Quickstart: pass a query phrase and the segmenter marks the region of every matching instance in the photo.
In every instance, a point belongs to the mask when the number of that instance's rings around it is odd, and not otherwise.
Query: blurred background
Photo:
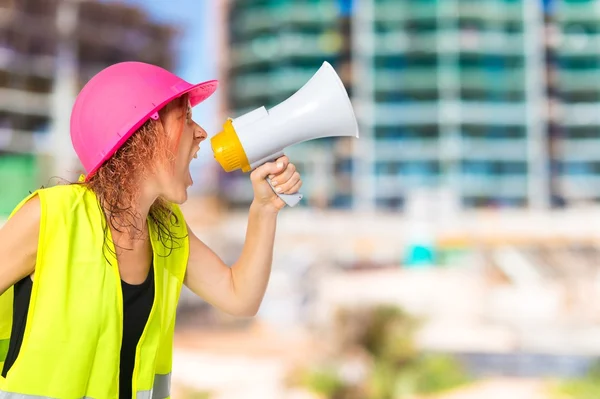
[[[228,118],[281,102],[301,87],[326,60],[334,66],[350,94],[360,125],[360,138],[321,139],[291,147],[287,153],[303,174],[305,200],[298,207],[281,211],[270,286],[258,315],[248,320],[224,315],[184,289],[179,309],[173,373],[173,398],[349,399],[600,398],[600,233],[600,18],[599,0],[0,0],[0,219],[33,189],[75,179],[82,172],[70,145],[69,118],[74,98],[85,82],[105,66],[133,59],[158,64],[193,82],[217,78],[221,81],[218,93],[194,109],[194,118],[213,136]],[[192,164],[195,182],[184,210],[191,226],[227,263],[234,263],[241,251],[252,192],[247,174],[222,172],[205,141],[200,158]]]

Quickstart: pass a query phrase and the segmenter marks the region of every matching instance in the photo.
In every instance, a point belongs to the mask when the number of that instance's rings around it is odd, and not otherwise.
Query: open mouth
[[[189,186],[193,186],[194,183],[192,178],[190,170],[188,168],[187,176],[188,180],[188,184]]]
[[[192,156],[189,160],[188,164],[187,173],[188,182],[189,186],[192,186],[194,182],[193,183],[193,178],[192,178],[190,169],[193,159],[197,159],[198,157],[198,153],[200,148],[198,147],[194,152]]]

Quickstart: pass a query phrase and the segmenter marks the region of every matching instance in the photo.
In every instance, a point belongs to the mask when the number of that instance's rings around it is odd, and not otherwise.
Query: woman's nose
[[[206,139],[207,138],[207,134],[205,130],[201,127],[198,124],[197,126],[196,135],[195,135],[198,140],[202,141]]]

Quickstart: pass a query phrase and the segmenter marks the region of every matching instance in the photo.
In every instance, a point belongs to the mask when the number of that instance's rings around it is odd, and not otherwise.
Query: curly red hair
[[[140,177],[150,174],[158,167],[173,167],[175,156],[185,121],[181,116],[187,113],[188,96],[184,95],[172,101],[159,111],[159,120],[155,121],[150,119],[135,132],[116,152],[111,158],[104,163],[85,185],[94,192],[110,226],[116,231],[129,233],[132,239],[143,234],[138,226],[141,215],[137,214],[133,206],[139,194],[138,187],[130,182],[139,181]],[[149,213],[149,218],[158,226],[159,234],[163,243],[172,245],[174,240],[169,226],[173,223],[179,223],[172,211],[171,204],[160,197],[152,206]]]

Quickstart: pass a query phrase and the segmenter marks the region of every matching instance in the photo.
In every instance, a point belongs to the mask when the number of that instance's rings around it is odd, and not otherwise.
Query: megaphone
[[[332,66],[326,61],[306,84],[286,100],[268,110],[263,106],[234,119],[230,118],[226,121],[221,132],[212,137],[211,145],[215,159],[227,173],[240,169],[246,173],[264,164],[275,160],[283,155],[285,148],[303,142],[319,138],[349,136],[359,137],[358,126],[354,111],[344,85]],[[295,206],[303,197],[302,193],[288,194],[276,194],[289,206]]]

